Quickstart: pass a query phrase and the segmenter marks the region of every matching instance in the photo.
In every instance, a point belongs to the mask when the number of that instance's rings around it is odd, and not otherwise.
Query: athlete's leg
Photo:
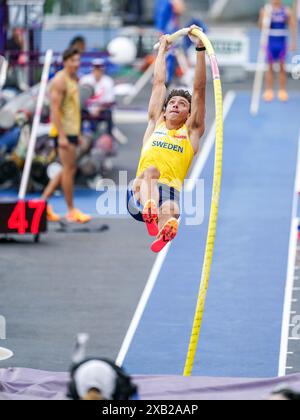
[[[178,232],[179,223],[178,220],[180,216],[180,193],[173,188],[171,188],[164,184],[160,184],[159,188],[160,192],[160,197],[159,222],[159,233],[156,240],[151,247],[152,251],[156,253],[160,252],[165,246],[175,238]]]
[[[147,229],[150,236],[157,236],[159,231],[157,223],[158,223],[158,207],[160,196],[159,197],[158,181],[160,177],[160,171],[155,167],[153,166],[146,169],[136,181],[135,181],[133,189],[135,197],[141,204],[143,208],[142,214],[143,220],[146,224]]]
[[[269,102],[273,100],[274,98],[274,73],[273,62],[270,61],[269,64],[268,70],[267,70],[265,78],[265,83],[266,89],[264,95],[264,97],[265,101]]]
[[[284,61],[280,61],[280,76],[279,81],[280,85],[280,89],[285,90],[286,90],[287,80],[286,68],[285,63]]]
[[[50,181],[48,185],[44,191],[42,197],[45,201],[48,201],[53,195],[57,189],[61,186],[62,180],[62,172],[60,172],[54,179]]]
[[[76,162],[77,157],[76,154],[76,147],[72,144],[67,144],[69,145],[63,148],[59,147],[59,154],[61,162],[63,166],[62,176],[61,183],[65,198],[66,202],[69,212],[75,209],[74,208],[73,194],[74,190],[74,180],[76,172],[77,167]]]
[[[161,230],[164,226],[168,220],[173,219],[171,218],[179,219],[180,215],[180,209],[178,204],[174,201],[167,201],[160,207],[159,212],[159,230]]]
[[[156,240],[152,243],[151,249],[153,252],[158,253],[162,251],[168,243],[170,243],[177,236],[178,230],[179,225],[178,220],[180,216],[180,209],[178,205],[175,201],[171,200],[166,202],[161,206],[159,214],[159,233]]]
[[[286,102],[288,99],[288,94],[286,89],[287,85],[287,76],[286,69],[285,60],[281,60],[280,63],[280,69],[279,82],[280,88],[278,96],[279,98],[282,102]]]
[[[59,187],[61,186],[62,180],[62,173],[61,171],[54,179],[50,181],[48,185],[44,191],[42,197],[43,200],[48,201]],[[58,222],[61,220],[60,216],[55,213],[51,205],[47,204],[47,218],[49,222]]]
[[[266,74],[266,88],[270,90],[273,90],[274,88],[274,70],[272,61],[269,65],[268,70]]]
[[[159,196],[158,181],[160,177],[160,172],[156,167],[152,166],[145,170],[138,180],[137,179],[135,188],[137,188],[139,192],[139,200],[144,207],[149,200],[156,202],[155,203],[157,207],[159,203]]]

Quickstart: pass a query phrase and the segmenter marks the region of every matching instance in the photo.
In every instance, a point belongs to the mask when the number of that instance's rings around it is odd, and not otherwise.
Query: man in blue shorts
[[[279,62],[280,68],[279,84],[280,86],[278,95],[279,101],[286,102],[288,99],[288,94],[286,89],[287,77],[285,64],[289,47],[288,42],[289,30],[291,34],[290,51],[296,51],[297,47],[297,23],[293,11],[288,7],[283,4],[282,0],[271,0],[272,9],[271,24],[269,40],[267,51],[267,56],[269,67],[266,77],[266,89],[264,95],[265,102],[271,102],[274,98],[274,63]],[[262,29],[266,10],[264,7],[260,14],[260,25]]]

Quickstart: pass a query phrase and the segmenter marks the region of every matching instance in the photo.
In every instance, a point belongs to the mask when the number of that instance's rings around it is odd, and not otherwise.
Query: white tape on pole
[[[264,73],[264,69],[263,65],[265,62],[266,50],[268,43],[269,36],[271,27],[272,11],[272,5],[268,4],[265,7],[265,15],[262,32],[261,34],[260,47],[258,55],[256,72],[254,81],[252,98],[251,105],[250,109],[251,115],[255,116],[258,114],[260,103],[260,99],[263,85]]]
[[[34,116],[31,134],[27,152],[26,159],[19,192],[19,199],[24,201],[26,194],[33,160],[35,151],[36,142],[37,134],[39,126],[44,103],[50,70],[53,56],[53,50],[48,50],[46,54],[45,59],[39,92],[37,102],[35,114]]]
[[[184,28],[180,30],[176,33],[176,41],[178,38],[178,40],[183,36],[188,36],[189,32],[190,32],[190,28]],[[158,50],[160,46],[160,42],[159,42],[155,44],[153,48],[155,49],[153,50]]]

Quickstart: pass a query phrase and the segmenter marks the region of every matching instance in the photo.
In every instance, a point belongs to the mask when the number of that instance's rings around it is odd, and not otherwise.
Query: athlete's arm
[[[291,34],[291,51],[296,51],[297,49],[297,40],[298,36],[297,21],[295,14],[293,10],[289,8],[287,8],[287,11],[289,19],[289,27]]]
[[[149,105],[148,114],[148,118],[149,120],[147,129],[144,138],[144,144],[153,133],[158,122],[161,118],[166,96],[166,56],[169,45],[168,41],[166,36],[162,36],[160,42],[160,46],[157,58],[155,63],[154,74],[153,86],[152,93]]]
[[[195,72],[195,76],[191,115],[187,123],[187,127],[188,127],[192,144],[195,154],[197,154],[199,150],[200,145],[200,141],[205,131],[206,97],[206,66],[205,51],[201,52],[197,52],[197,62]],[[196,46],[203,49],[204,45],[200,39]]]
[[[61,76],[54,79],[52,83],[50,95],[51,105],[51,121],[55,126],[57,130],[60,143],[64,143],[68,144],[65,131],[64,130],[61,118],[61,106],[65,92],[65,86],[63,78]]]

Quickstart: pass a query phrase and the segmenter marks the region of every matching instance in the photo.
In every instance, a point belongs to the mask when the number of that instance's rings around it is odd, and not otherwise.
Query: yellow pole
[[[209,57],[213,76],[215,99],[216,123],[216,136],[215,159],[212,198],[209,224],[207,240],[201,281],[195,315],[184,371],[184,376],[191,376],[193,370],[202,324],[212,265],[216,234],[221,187],[223,159],[223,103],[222,88],[216,56],[212,45],[209,39],[202,31],[195,29],[192,34],[201,39],[206,48],[207,53]],[[179,37],[187,34],[189,29],[184,29],[170,36],[170,41],[173,42]]]

